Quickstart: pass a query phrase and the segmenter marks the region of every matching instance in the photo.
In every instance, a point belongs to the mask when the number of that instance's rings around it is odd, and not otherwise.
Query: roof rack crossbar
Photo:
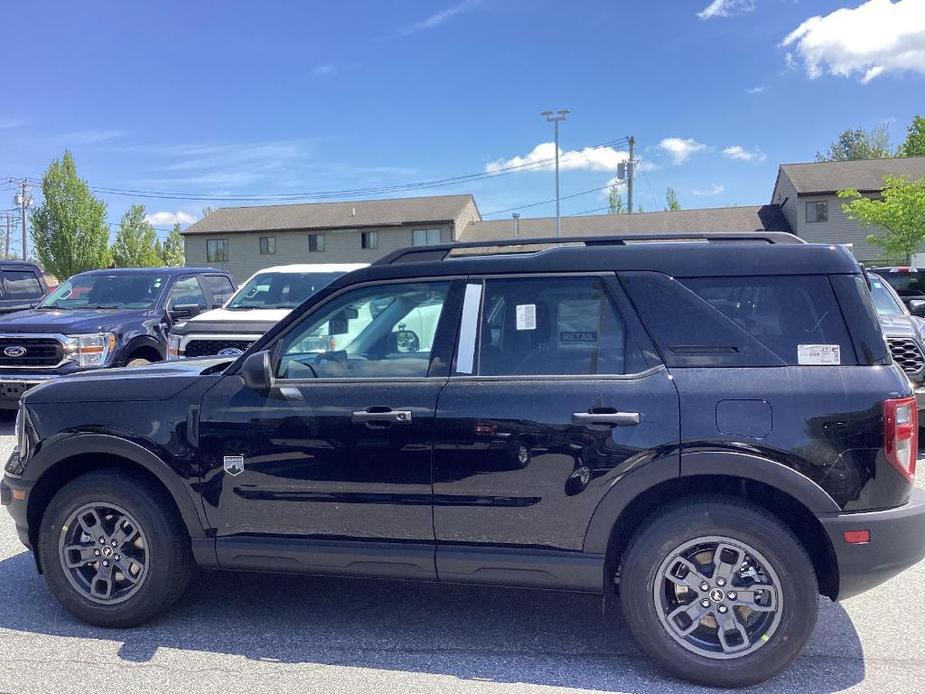
[[[486,248],[486,254],[468,253],[464,257],[471,257],[481,255],[501,255],[492,249],[521,246],[538,246],[583,244],[587,246],[629,245],[640,242],[669,242],[706,241],[712,243],[721,242],[763,242],[769,244],[801,244],[806,242],[792,234],[785,232],[728,232],[660,233],[605,236],[582,236],[551,238],[530,238],[464,242],[403,248],[392,252],[375,261],[374,265],[385,265],[410,262],[423,262],[447,259],[454,250]]]

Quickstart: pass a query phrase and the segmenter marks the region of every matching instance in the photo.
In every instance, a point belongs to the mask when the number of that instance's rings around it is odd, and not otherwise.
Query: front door
[[[456,318],[449,307],[450,281],[367,285],[343,291],[308,313],[270,347],[276,380],[273,388],[264,394],[246,387],[238,375],[229,375],[205,395],[201,406],[200,449],[204,467],[203,494],[210,523],[216,528],[221,562],[223,540],[273,538],[287,542],[308,540],[425,543],[432,548],[431,469],[433,417],[440,388],[445,384]]]

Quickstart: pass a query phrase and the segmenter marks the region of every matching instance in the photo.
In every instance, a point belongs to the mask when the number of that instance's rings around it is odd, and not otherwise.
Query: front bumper
[[[27,507],[29,496],[32,490],[32,483],[12,478],[7,475],[0,482],[0,505],[4,506],[12,518],[20,540],[27,548],[32,549],[29,537],[27,517]]]
[[[882,583],[925,558],[925,490],[914,489],[908,502],[900,507],[880,511],[836,514],[829,516],[821,516],[820,520],[834,548],[838,566],[839,578],[838,600],[842,600],[862,593]],[[870,530],[870,542],[862,544],[850,544],[844,538],[845,531]]]
[[[38,373],[24,374],[0,373],[0,410],[16,409],[20,398],[28,389],[41,384],[59,378],[65,374],[55,373]]]

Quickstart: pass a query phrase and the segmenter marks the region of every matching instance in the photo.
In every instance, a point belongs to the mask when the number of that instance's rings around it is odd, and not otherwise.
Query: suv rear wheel
[[[193,573],[194,565],[186,533],[170,501],[165,495],[131,474],[111,468],[86,474],[65,485],[53,498],[41,522],[38,550],[49,589],[66,609],[82,620],[99,626],[120,627],[137,625],[170,606],[184,591]]]
[[[740,687],[762,682],[783,670],[799,653],[812,632],[816,621],[818,588],[813,565],[799,541],[787,527],[767,511],[735,499],[708,497],[674,504],[645,524],[635,535],[623,556],[620,585],[622,607],[630,629],[642,648],[659,666],[683,679],[708,686]]]

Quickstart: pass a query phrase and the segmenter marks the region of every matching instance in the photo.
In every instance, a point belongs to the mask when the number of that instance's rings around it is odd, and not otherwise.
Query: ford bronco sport
[[[590,592],[621,605],[629,627],[649,657],[676,676],[711,685],[743,687],[779,673],[799,654],[815,625],[818,594],[837,601],[871,589],[925,556],[925,492],[913,488],[917,449],[917,411],[909,380],[890,358],[861,268],[845,248],[804,244],[788,234],[767,233],[501,242],[405,249],[331,283],[284,319],[237,359],[188,360],[77,375],[32,389],[22,400],[16,427],[18,443],[3,476],[2,499],[54,596],[79,619],[104,626],[130,626],[161,613],[183,593],[196,566],[538,587]]]

